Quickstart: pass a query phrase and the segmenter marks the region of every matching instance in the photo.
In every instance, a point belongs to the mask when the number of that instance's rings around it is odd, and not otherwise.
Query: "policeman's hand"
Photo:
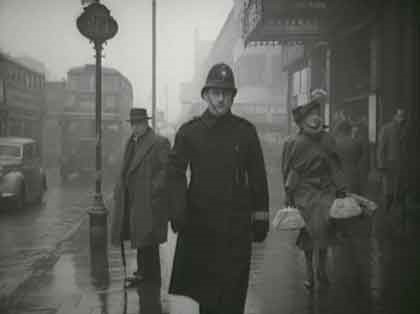
[[[174,219],[174,218],[170,220],[171,228],[172,229],[174,233],[178,233],[178,232],[182,231],[185,225],[185,222],[181,219]]]
[[[269,229],[269,224],[268,219],[255,219],[253,222],[253,241],[256,242],[262,242],[266,239]]]

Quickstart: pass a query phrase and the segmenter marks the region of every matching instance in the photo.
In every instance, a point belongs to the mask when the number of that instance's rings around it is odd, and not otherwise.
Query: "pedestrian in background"
[[[365,177],[362,171],[366,171],[362,165],[364,153],[361,141],[358,140],[352,136],[352,125],[347,121],[342,121],[336,128],[335,139],[337,152],[340,159],[345,181],[348,187],[349,192],[357,194],[361,194],[362,190],[362,183],[361,179]]]
[[[358,142],[362,149],[362,154],[359,163],[360,189],[360,193],[366,195],[368,192],[368,184],[370,169],[370,152],[369,131],[367,117],[364,115],[355,121],[352,127],[352,137]]]
[[[397,109],[392,121],[388,122],[381,128],[378,139],[377,158],[377,166],[382,175],[382,182],[383,192],[385,199],[385,208],[388,212],[396,201],[401,201],[404,188],[403,171],[404,162],[403,161],[404,155],[407,151],[406,142],[406,136],[405,123],[406,119],[405,115],[405,111],[401,109]]]
[[[321,104],[317,101],[312,101],[304,105],[294,108],[292,112],[294,120],[299,127],[299,133],[288,138],[284,145],[283,152],[282,167],[286,198],[286,205],[295,207],[299,209],[305,221],[306,226],[300,231],[296,245],[304,251],[307,275],[307,279],[304,284],[309,289],[314,288],[315,275],[321,284],[328,284],[328,278],[326,268],[327,250],[330,245],[334,235],[329,218],[329,211],[335,199],[345,197],[346,189],[334,139],[329,133],[325,131],[323,121],[321,117]],[[314,273],[314,253],[318,253],[318,268]]]
[[[248,121],[233,114],[231,109],[236,92],[233,72],[227,64],[216,64],[210,70],[201,94],[208,107],[203,114],[182,125],[176,135],[174,145],[169,160],[169,178],[173,213],[171,219],[172,227],[178,234],[169,293],[191,297],[200,304],[200,314],[243,314],[248,287],[252,241],[262,242],[266,238],[269,226],[268,217],[268,192],[265,165],[259,139],[254,125]],[[187,186],[186,171],[190,167],[191,183]]]
[[[120,174],[117,179],[114,194],[115,205],[111,218],[111,242],[115,245],[120,245],[122,241],[130,240],[132,249],[137,249],[137,270],[129,280],[133,286],[144,280],[161,283],[161,276],[159,252],[159,244],[166,242],[167,238],[168,218],[168,199],[166,181],[166,170],[168,154],[170,150],[170,145],[167,139],[158,135],[149,127],[147,111],[143,108],[131,108],[129,121],[133,132],[126,144]]]
[[[337,131],[337,127],[344,121],[348,121],[348,119],[344,110],[342,109],[341,109],[334,113],[332,120],[331,129],[330,127],[331,133],[334,137],[335,136]]]

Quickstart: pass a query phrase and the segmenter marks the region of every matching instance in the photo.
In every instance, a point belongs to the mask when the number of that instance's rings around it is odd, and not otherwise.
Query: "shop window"
[[[13,119],[11,119],[10,121],[9,119],[8,131],[8,135],[13,136],[22,136],[22,131],[21,122],[17,120]]]
[[[23,156],[25,160],[32,160],[34,159],[34,155],[33,146],[32,144],[25,144],[24,147],[23,152]]]
[[[26,121],[22,124],[24,125],[24,130],[23,135],[26,137],[31,137],[33,136],[32,129],[32,123],[33,125],[32,121]]]

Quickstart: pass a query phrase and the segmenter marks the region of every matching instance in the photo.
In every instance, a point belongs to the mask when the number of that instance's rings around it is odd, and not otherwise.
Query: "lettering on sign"
[[[299,1],[295,4],[296,8],[305,9],[326,9],[327,7],[327,5],[325,1]]]

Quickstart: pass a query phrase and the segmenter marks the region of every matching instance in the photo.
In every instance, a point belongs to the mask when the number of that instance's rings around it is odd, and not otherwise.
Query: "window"
[[[24,160],[33,160],[34,157],[33,152],[33,148],[32,144],[25,144],[23,148],[23,154]]]
[[[19,145],[2,145],[4,144],[0,145],[0,158],[20,158],[21,156],[21,149]]]
[[[32,144],[33,150],[33,156],[34,158],[38,158],[39,156],[39,148],[37,143],[33,143],[35,144]]]

